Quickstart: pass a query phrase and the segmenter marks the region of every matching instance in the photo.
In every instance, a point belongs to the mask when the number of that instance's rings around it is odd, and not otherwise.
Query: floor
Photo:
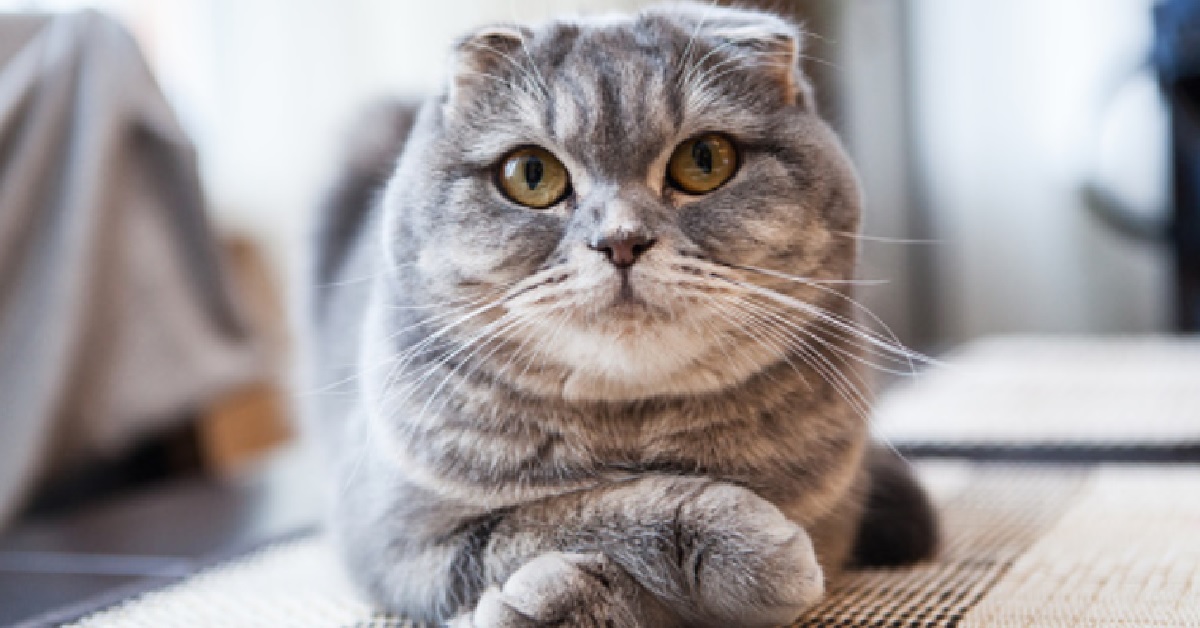
[[[195,479],[171,483],[60,518],[20,522],[0,535],[0,626],[52,625],[136,590],[155,587],[178,579],[212,562],[290,533],[315,526],[320,505],[313,483],[299,480],[308,470],[298,452],[289,451],[272,456],[269,460],[231,478]]]

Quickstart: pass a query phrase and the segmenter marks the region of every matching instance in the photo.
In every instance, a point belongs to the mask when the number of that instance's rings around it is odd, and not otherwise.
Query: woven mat
[[[993,448],[1040,448],[1176,452],[1172,455],[1148,456],[1149,460],[1200,460],[1200,338],[1124,337],[1015,336],[991,338],[969,344],[945,357],[946,366],[935,367],[890,389],[877,403],[874,420],[881,437],[903,449],[922,455]]]
[[[977,463],[924,462],[917,467],[942,512],[947,541],[939,560],[910,569],[853,571],[832,584],[825,600],[797,622],[796,626],[965,627],[1048,626],[1065,627],[1200,626],[1200,467],[1130,466],[1066,467]],[[135,626],[348,626],[405,627],[409,623],[376,614],[352,591],[325,540],[317,536],[281,544],[204,572],[167,589],[143,595],[75,624],[90,627]]]

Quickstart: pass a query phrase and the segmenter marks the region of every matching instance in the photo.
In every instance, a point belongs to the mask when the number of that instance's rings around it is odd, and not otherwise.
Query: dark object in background
[[[1155,36],[1150,60],[1164,96],[1170,128],[1169,135],[1172,186],[1169,207],[1160,217],[1144,218],[1124,204],[1121,199],[1093,182],[1083,189],[1084,200],[1097,218],[1114,230],[1133,239],[1167,246],[1173,259],[1175,282],[1175,329],[1180,332],[1200,332],[1200,0],[1162,0],[1154,9]]]
[[[88,459],[66,468],[44,479],[21,514],[25,517],[42,518],[68,513],[81,507],[106,500],[122,493],[148,487],[168,479],[201,475],[203,468],[202,452],[195,417],[181,417],[180,423],[162,432],[138,440],[118,457]]]
[[[1200,331],[1200,0],[1166,0],[1155,7],[1155,36],[1153,60],[1169,109],[1173,187],[1173,214],[1166,234],[1174,251],[1177,288],[1177,324],[1179,331],[1190,332]]]

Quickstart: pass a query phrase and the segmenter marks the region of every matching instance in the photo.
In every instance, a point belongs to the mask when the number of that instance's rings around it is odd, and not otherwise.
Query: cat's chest
[[[573,428],[565,431],[560,440],[564,453],[575,458],[575,463],[603,470],[612,469],[642,473],[655,472],[704,475],[744,483],[770,482],[765,476],[781,473],[793,473],[796,462],[823,456],[822,450],[833,450],[831,443],[850,440],[839,428],[825,429],[824,421],[806,421],[804,416],[789,411],[786,416],[767,416],[761,413],[748,413],[736,416],[670,416],[656,420],[627,421],[619,427],[604,429]]]
[[[775,394],[743,395],[735,399],[705,402],[666,402],[626,406],[587,406],[496,395],[470,395],[462,405],[447,404],[434,414],[413,412],[424,421],[404,421],[400,439],[409,463],[427,477],[466,487],[487,487],[490,491],[506,492],[508,486],[522,494],[533,487],[550,493],[589,483],[651,473],[701,475],[750,487],[812,486],[862,437],[861,422],[843,405],[809,395],[791,395],[784,391]]]

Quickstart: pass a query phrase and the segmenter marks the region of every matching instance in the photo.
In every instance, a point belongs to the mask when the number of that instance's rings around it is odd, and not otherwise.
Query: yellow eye
[[[678,188],[688,193],[701,194],[713,191],[730,179],[736,170],[738,161],[737,152],[731,141],[719,134],[706,134],[686,141],[679,145],[671,156],[668,166],[668,175],[670,182]]]
[[[547,150],[537,147],[525,147],[512,152],[501,162],[498,174],[498,183],[505,194],[513,201],[526,206],[539,209],[548,207],[562,200],[570,190],[570,183],[568,174],[562,163]]]

